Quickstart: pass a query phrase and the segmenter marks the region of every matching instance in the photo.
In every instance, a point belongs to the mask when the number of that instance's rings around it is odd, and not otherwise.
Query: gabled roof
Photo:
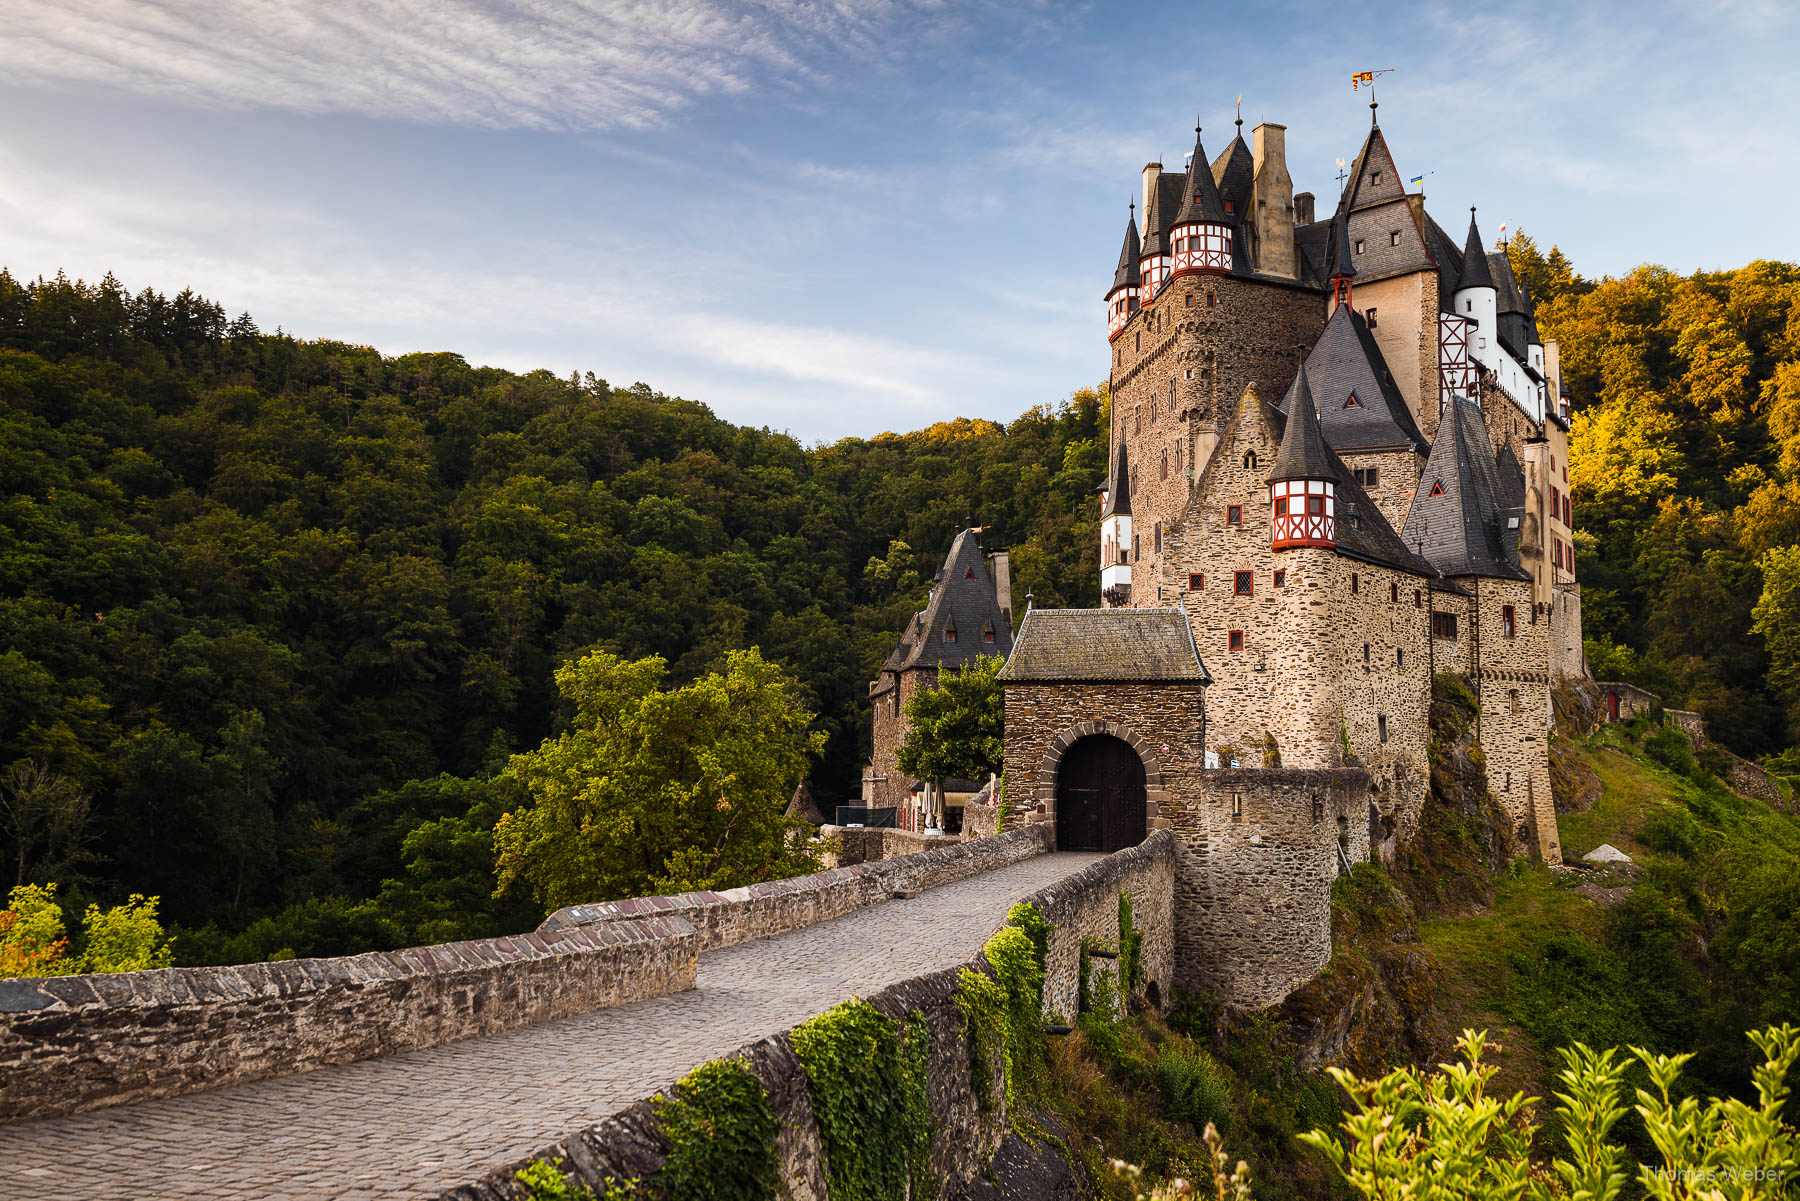
[[[1106,499],[1101,516],[1127,516],[1131,514],[1129,487],[1129,475],[1126,448],[1121,444],[1116,455],[1114,470],[1106,495]]]
[[[1002,612],[975,531],[964,530],[957,534],[927,605],[909,623],[882,670],[901,671],[925,668],[953,669],[986,654],[1006,654],[1013,644],[1010,625]],[[992,629],[995,641],[987,644],[983,637],[984,629]],[[955,642],[944,636],[950,628],[956,631]]]
[[[1342,304],[1331,315],[1320,338],[1306,358],[1306,370],[1325,440],[1334,450],[1345,451],[1406,446],[1423,447],[1426,442],[1362,316]],[[1279,406],[1284,414],[1290,412],[1298,376]],[[1347,404],[1353,395],[1357,406]]]
[[[1403,536],[1409,543],[1422,542],[1424,557],[1447,577],[1476,576],[1507,579],[1530,579],[1516,557],[1518,525],[1508,526],[1507,521],[1519,514],[1504,503],[1506,498],[1479,406],[1474,401],[1453,397],[1446,401],[1438,432],[1404,525]]]
[[[1378,124],[1373,121],[1373,107],[1370,131],[1346,181],[1343,202],[1352,210],[1404,198],[1405,191],[1390,151]]]
[[[1312,393],[1308,385],[1305,367],[1303,362],[1297,374],[1288,411],[1289,418],[1268,482],[1302,479],[1335,481],[1338,477],[1328,455]]]
[[[1199,656],[1185,612],[1180,609],[1118,608],[1094,610],[1031,609],[1024,617],[1015,646],[998,678],[1004,683],[1118,681],[1206,684],[1212,680]]]
[[[1254,155],[1242,138],[1240,120],[1238,133],[1231,143],[1210,166],[1222,200],[1232,200],[1235,215],[1246,218],[1249,214],[1254,184]]]
[[[1139,262],[1141,246],[1134,214],[1129,218],[1119,261],[1108,296],[1121,288],[1139,284]]]
[[[1477,226],[1475,216],[1476,210],[1472,205],[1469,228],[1462,257],[1462,273],[1457,285],[1458,290],[1475,287],[1496,287],[1490,271],[1489,264]]]
[[[1200,129],[1197,125],[1195,147],[1184,184],[1182,204],[1174,219],[1174,225],[1195,222],[1228,223],[1210,163],[1205,154]]]
[[[829,820],[817,803],[807,784],[803,780],[798,787],[785,812],[784,816],[801,818],[816,827],[828,824]]]

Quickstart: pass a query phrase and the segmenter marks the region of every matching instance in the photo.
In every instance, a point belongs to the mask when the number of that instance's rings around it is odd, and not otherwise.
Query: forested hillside
[[[495,907],[489,830],[503,808],[483,782],[511,753],[535,748],[557,724],[553,669],[587,647],[667,658],[674,682],[695,677],[730,650],[755,644],[797,676],[828,740],[812,784],[826,802],[856,791],[867,740],[866,686],[961,522],[985,525],[988,545],[1013,549],[1016,587],[1046,603],[1097,604],[1093,495],[1104,453],[1100,401],[1089,391],[1001,426],[972,420],[810,449],[785,434],[730,425],[699,404],[601,380],[471,367],[453,353],[384,357],[371,348],[267,334],[188,291],[173,297],[58,279],[23,285],[0,272],[0,767],[33,760],[91,796],[91,815],[54,829],[5,821],[6,875],[63,882],[65,898],[153,893],[176,924],[241,930],[255,918],[299,906],[234,948],[183,937],[183,957],[330,952],[535,922]]]
[[[1738,270],[1679,275],[1654,265],[1596,283],[1579,277],[1559,251],[1544,256],[1529,237],[1519,234],[1508,247],[1515,270],[1534,295],[1542,336],[1560,341],[1565,384],[1574,397],[1570,477],[1577,506],[1577,562],[1592,669],[1599,678],[1635,681],[1662,694],[1670,705],[1699,710],[1713,738],[1748,756],[1772,754],[1792,745],[1800,726],[1800,414],[1800,265],[1760,260]]]
[[[701,404],[599,379],[472,367],[450,352],[386,357],[369,348],[265,333],[203,298],[56,279],[23,285],[0,270],[0,769],[34,767],[0,786],[0,850],[11,878],[62,882],[65,903],[158,894],[185,960],[333,953],[523,927],[538,916],[524,899],[494,900],[492,825],[511,805],[492,782],[500,767],[562,727],[553,670],[590,648],[667,658],[672,684],[696,678],[734,649],[755,645],[797,678],[827,740],[811,781],[825,803],[854,793],[867,744],[866,685],[960,524],[985,525],[988,546],[1013,550],[1015,604],[1097,604],[1093,490],[1104,470],[1104,399],[1085,390],[1002,425],[970,420],[820,447],[720,420]],[[1509,246],[1576,399],[1572,468],[1587,629],[1597,675],[1638,681],[1707,716],[1716,739],[1748,755],[1782,753],[1800,720],[1800,271],[1776,262],[1686,277],[1647,266],[1620,280],[1588,281],[1520,235]]]

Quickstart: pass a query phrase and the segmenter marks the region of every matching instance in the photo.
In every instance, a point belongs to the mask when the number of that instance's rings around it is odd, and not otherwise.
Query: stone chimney
[[[1264,122],[1253,129],[1253,219],[1258,257],[1256,269],[1263,274],[1293,278],[1296,274],[1296,257],[1294,237],[1295,203],[1291,179],[1285,161],[1285,126]]]
[[[1142,194],[1139,212],[1139,220],[1146,223],[1143,228],[1148,231],[1147,221],[1155,191],[1158,177],[1162,170],[1162,164],[1158,161],[1151,161],[1142,168]]]
[[[995,551],[989,555],[990,576],[994,585],[998,603],[1006,620],[1010,627],[1013,619],[1010,578],[1010,557],[1008,551]]]
[[[1294,196],[1293,200],[1294,212],[1294,222],[1296,226],[1313,224],[1315,219],[1315,199],[1313,194],[1309,192],[1303,192]]]

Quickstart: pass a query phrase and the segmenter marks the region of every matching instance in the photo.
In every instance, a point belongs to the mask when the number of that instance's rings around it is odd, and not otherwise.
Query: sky
[[[1562,247],[1584,275],[1620,274],[1651,260],[1681,271],[1800,257],[1793,201],[1800,181],[1800,7],[1782,0],[1430,3],[960,3],[929,0],[0,0],[0,262],[16,276],[117,274],[129,288],[193,289],[272,330],[372,345],[389,354],[451,350],[475,364],[584,373],[702,401],[727,420],[785,430],[811,444],[968,416],[1004,420],[1106,379],[1103,301],[1144,162],[1180,167],[1198,118],[1211,156],[1228,145],[1240,94],[1245,136],[1262,120],[1285,124],[1295,189],[1335,199],[1337,160],[1355,156],[1371,116],[1350,75],[1381,68],[1379,118],[1403,176],[1423,175],[1428,207],[1453,232],[1476,204],[1490,241],[1502,223]]]

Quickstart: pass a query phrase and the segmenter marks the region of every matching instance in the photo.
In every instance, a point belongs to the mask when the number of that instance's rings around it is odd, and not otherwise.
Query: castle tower
[[[1207,271],[1227,273],[1234,269],[1232,215],[1227,214],[1200,137],[1201,129],[1195,126],[1196,142],[1184,190],[1183,200],[1170,232],[1172,255],[1172,279],[1194,272]]]
[[[1332,308],[1333,312],[1340,308],[1351,309],[1353,285],[1356,272],[1351,260],[1351,256],[1346,207],[1340,204],[1336,214],[1332,237],[1335,249],[1334,260],[1330,282],[1333,294]]]
[[[1494,368],[1499,351],[1497,307],[1498,296],[1476,221],[1476,208],[1471,206],[1471,215],[1464,251],[1463,266],[1454,295],[1454,313],[1474,325],[1467,333],[1467,352],[1473,361]]]
[[[1269,495],[1272,508],[1271,547],[1276,550],[1301,547],[1335,548],[1335,518],[1337,474],[1326,448],[1316,407],[1302,362],[1287,426],[1269,481]]]
[[[1139,261],[1141,246],[1133,207],[1128,222],[1120,257],[1111,288],[1105,299],[1107,307],[1109,340],[1118,336],[1131,316],[1139,307]]]
[[[1139,284],[1140,306],[1150,304],[1170,277],[1170,263],[1168,229],[1173,214],[1160,174],[1152,178],[1150,172],[1153,165],[1160,172],[1160,164],[1150,164],[1146,169],[1145,223],[1139,263]]]
[[[1117,451],[1115,467],[1103,498],[1100,526],[1101,546],[1101,589],[1103,604],[1113,606],[1126,604],[1129,598],[1132,575],[1132,527],[1127,451],[1122,445]]]

